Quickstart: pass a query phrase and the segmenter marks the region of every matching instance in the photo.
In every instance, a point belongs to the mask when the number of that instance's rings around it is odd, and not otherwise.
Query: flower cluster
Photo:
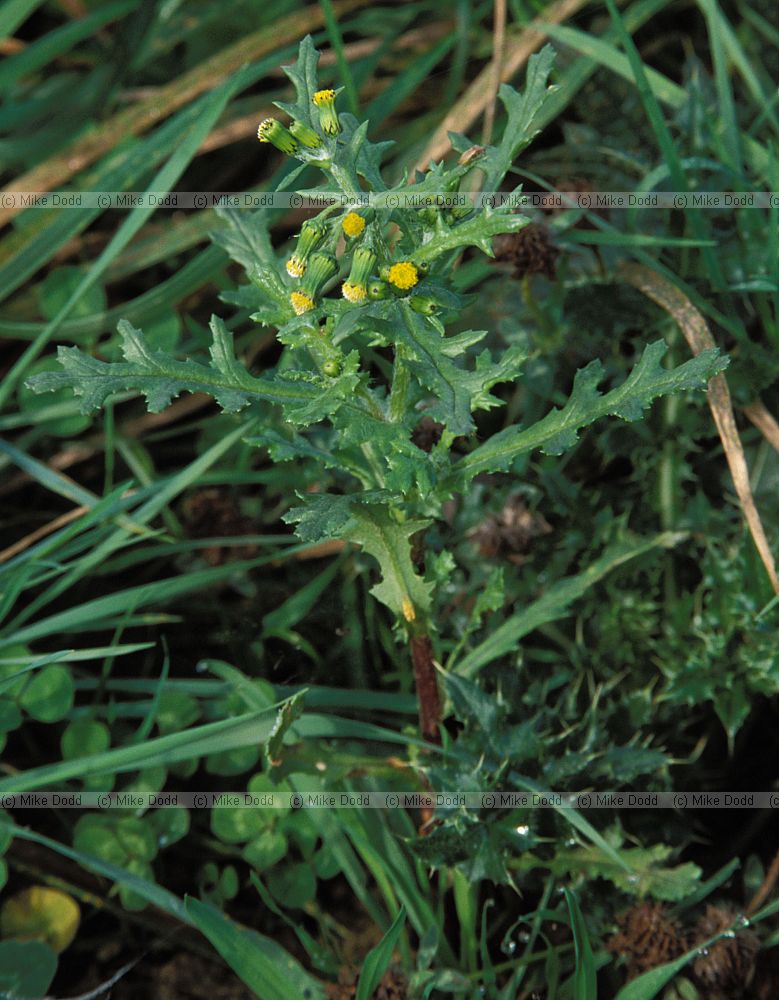
[[[337,223],[327,223],[321,218],[307,221],[302,225],[295,249],[286,262],[286,273],[301,284],[290,295],[290,302],[296,314],[301,315],[315,308],[318,295],[339,269],[335,254],[340,235],[346,237],[346,252],[352,251],[350,270],[341,287],[343,299],[358,306],[370,299],[386,298],[390,291],[400,294],[407,294],[417,285],[425,269],[424,265],[405,260],[379,265],[379,259],[374,246],[376,239],[368,224],[368,215],[350,211]]]
[[[349,209],[338,221],[327,219],[332,209],[326,210],[316,219],[305,222],[301,228],[295,249],[286,261],[286,274],[300,284],[290,292],[289,301],[294,313],[299,316],[314,310],[323,291],[340,269],[335,254],[340,243],[351,256],[350,270],[341,285],[342,296],[350,304],[358,306],[370,300],[383,299],[393,295],[409,296],[426,272],[425,264],[411,260],[386,260],[386,245],[375,223],[373,209]],[[324,156],[330,155],[342,129],[335,106],[339,91],[324,88],[311,95],[311,102],[317,113],[321,135],[307,124],[294,119],[288,128],[272,117],[260,122],[257,133],[260,141],[269,142],[287,155],[307,157],[306,151],[323,149]],[[416,310],[424,300],[425,311],[432,312],[428,300],[412,294],[409,302]],[[317,157],[316,162],[325,169],[330,169],[330,161]]]
[[[301,228],[296,248],[286,263],[287,274],[301,283],[290,295],[290,302],[296,314],[301,315],[315,308],[317,299],[324,287],[336,274],[339,268],[335,253],[340,231],[348,237],[348,243],[354,244],[349,272],[340,288],[344,299],[351,304],[360,305],[371,299],[382,299],[392,293],[406,296],[419,283],[422,267],[410,260],[403,260],[378,266],[379,260],[372,235],[363,215],[350,211],[338,224],[328,226],[319,220],[307,221]]]
[[[258,141],[270,143],[287,155],[297,156],[301,151],[301,146],[306,150],[319,150],[323,145],[323,137],[309,125],[299,120],[293,120],[288,128],[272,117],[268,117],[259,124],[257,132]],[[335,106],[337,91],[329,89],[317,91],[312,97],[312,101],[318,111],[320,128],[324,135],[333,138],[340,134],[341,128]]]

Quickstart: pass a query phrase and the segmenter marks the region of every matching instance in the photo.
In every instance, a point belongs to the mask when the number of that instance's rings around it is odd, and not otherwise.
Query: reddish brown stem
[[[419,707],[420,728],[423,739],[434,744],[440,744],[439,725],[441,718],[441,704],[431,641],[428,635],[420,635],[410,637],[411,652]]]

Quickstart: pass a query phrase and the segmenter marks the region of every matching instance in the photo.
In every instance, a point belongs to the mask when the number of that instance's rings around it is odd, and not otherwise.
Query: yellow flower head
[[[412,288],[419,282],[419,276],[417,268],[411,261],[402,261],[391,266],[388,275],[388,280],[398,288],[402,290],[407,290]]]
[[[305,273],[306,267],[306,261],[296,254],[286,261],[286,270],[290,277],[299,278]]]
[[[361,303],[365,301],[367,297],[367,290],[365,285],[348,281],[345,281],[342,286],[342,293],[344,298],[353,303]]]
[[[297,315],[301,315],[313,309],[315,305],[314,299],[305,293],[298,291],[293,291],[290,296],[290,301],[294,310]]]
[[[354,238],[358,237],[363,233],[366,224],[364,218],[356,212],[349,212],[342,221],[342,227],[346,236]]]
[[[402,611],[404,617],[407,622],[412,622],[416,619],[416,615],[414,607],[408,596],[404,596],[401,603]]]
[[[303,222],[295,250],[286,263],[286,270],[290,277],[301,279],[308,269],[308,260],[312,253],[327,235],[327,228],[316,220]]]
[[[314,103],[319,107],[332,103],[335,99],[335,91],[332,89],[324,89],[314,93],[312,98]]]
[[[348,278],[342,285],[342,294],[348,301],[358,304],[364,302],[368,296],[367,285],[377,260],[376,255],[370,247],[363,245],[356,248],[353,255],[351,269]]]

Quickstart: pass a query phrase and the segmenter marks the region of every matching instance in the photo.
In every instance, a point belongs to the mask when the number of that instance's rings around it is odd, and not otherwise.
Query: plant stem
[[[431,743],[440,744],[439,724],[441,719],[441,703],[431,641],[428,634],[410,636],[410,644],[419,708],[420,731],[423,739]]]

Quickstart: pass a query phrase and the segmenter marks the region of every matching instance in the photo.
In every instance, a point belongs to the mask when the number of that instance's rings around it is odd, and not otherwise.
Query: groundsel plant
[[[255,322],[276,329],[284,349],[277,367],[256,377],[236,358],[232,335],[219,317],[212,317],[210,360],[178,359],[151,348],[140,330],[120,322],[124,361],[109,363],[70,347],[58,348],[62,371],[38,374],[29,383],[39,392],[70,386],[81,398],[85,413],[101,406],[112,393],[134,390],[144,393],[150,411],[160,411],[182,391],[210,393],[225,412],[246,414],[248,442],[267,449],[273,461],[315,464],[320,492],[304,494],[286,516],[301,539],[310,543],[336,538],[357,545],[377,560],[380,579],[371,593],[394,614],[399,639],[410,648],[419,700],[421,735],[436,742],[441,715],[435,652],[435,577],[423,573],[424,535],[451,496],[467,492],[476,476],[490,472],[510,473],[516,460],[535,448],[556,455],[576,444],[579,430],[606,414],[635,421],[656,396],[701,387],[725,365],[713,349],[671,370],[660,364],[667,348],[662,341],[649,345],[623,384],[601,393],[604,370],[596,359],[577,373],[568,402],[531,426],[511,425],[476,444],[474,414],[502,405],[492,388],[521,378],[525,352],[514,345],[496,356],[477,346],[487,331],[446,332],[465,301],[453,288],[453,270],[469,247],[491,256],[493,237],[521,230],[530,221],[507,206],[491,207],[487,199],[442,198],[467,190],[498,191],[516,158],[537,133],[534,125],[551,91],[547,84],[554,52],[548,46],[529,61],[524,93],[503,85],[499,94],[506,116],[501,143],[481,148],[457,133],[450,137],[458,157],[387,187],[380,162],[388,144],[368,140],[368,124],[337,110],[339,91],[317,87],[317,51],[306,37],[295,65],[284,68],[296,91],[295,103],[277,103],[289,122],[270,117],[259,124],[258,139],[325,175],[319,192],[335,192],[335,200],[301,226],[294,250],[279,257],[269,239],[269,214],[220,208],[226,228],[213,236],[245,269],[251,283],[222,297],[231,304],[250,307]],[[426,443],[416,431],[423,419],[437,431]]]

